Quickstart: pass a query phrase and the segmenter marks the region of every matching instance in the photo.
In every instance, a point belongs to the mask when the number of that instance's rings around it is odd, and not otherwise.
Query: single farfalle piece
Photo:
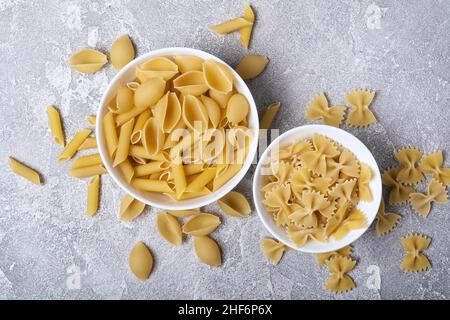
[[[343,149],[339,156],[338,160],[334,160],[333,158],[328,158],[326,162],[327,164],[326,172],[326,176],[331,178],[333,182],[339,179],[340,175],[344,175],[347,177],[352,177],[357,178],[360,174],[360,165],[355,155],[348,150],[347,149]]]
[[[351,271],[356,265],[356,261],[348,257],[342,256],[337,256],[326,261],[329,271],[332,273],[326,284],[326,289],[334,293],[340,293],[347,292],[355,288],[356,286],[353,280],[347,273]]]
[[[375,95],[375,91],[359,89],[350,92],[345,95],[345,99],[348,105],[354,109],[348,116],[346,123],[353,126],[360,127],[367,126],[377,122],[376,118],[372,112],[369,108]]]
[[[292,192],[299,198],[301,197],[301,193],[306,190],[318,191],[324,194],[326,193],[331,183],[331,179],[322,177],[313,177],[312,172],[304,167],[299,167],[292,170],[291,179],[291,184]]]
[[[412,187],[406,186],[396,179],[401,168],[395,167],[384,171],[382,175],[382,183],[386,186],[390,188],[389,199],[389,204],[400,204],[405,203],[409,198],[409,194],[416,192]]]
[[[442,151],[438,151],[428,155],[421,161],[419,165],[419,169],[424,173],[428,173],[432,174],[433,178],[442,183],[446,185],[450,184],[450,168],[443,168],[443,156]]]
[[[359,199],[362,201],[372,201],[373,197],[371,189],[369,184],[373,177],[373,173],[371,168],[366,164],[361,163],[360,169],[360,176],[358,180],[358,186],[357,190],[358,190]]]
[[[290,186],[286,184],[276,186],[270,191],[265,194],[265,198],[263,202],[268,208],[276,212],[276,221],[277,225],[281,226],[289,224],[289,219],[288,217],[291,212],[291,208],[289,206],[288,202],[291,196],[291,190]]]
[[[273,174],[277,180],[278,183],[281,184],[287,181],[290,176],[293,169],[292,165],[285,161],[275,161],[271,163],[271,169]]]
[[[427,270],[431,267],[430,261],[428,259],[423,253],[429,246],[431,242],[430,238],[423,235],[417,234],[412,234],[401,238],[401,242],[406,252],[406,255],[401,263],[400,267],[403,271],[410,272],[419,272]]]
[[[325,198],[325,196],[317,192],[311,191],[304,191],[298,201],[299,206],[288,216],[290,220],[297,224],[307,228],[313,227],[314,228],[319,226],[318,216],[322,210],[323,211],[330,206],[330,202]]]
[[[334,257],[341,256],[346,257],[350,257],[352,253],[352,248],[349,244],[341,249],[329,252],[321,253],[317,253],[315,254],[317,263],[321,266],[327,261]]]
[[[322,91],[318,96],[314,97],[310,102],[306,110],[305,117],[308,120],[318,120],[322,118],[323,124],[329,125],[337,127],[342,123],[346,109],[346,107],[342,106],[336,106],[330,107],[327,99],[324,93]]]
[[[422,172],[416,167],[416,163],[418,163],[422,157],[422,152],[415,148],[405,148],[399,150],[394,153],[395,158],[397,159],[402,166],[398,173],[397,177],[398,181],[407,184],[414,184],[424,180],[425,178]]]
[[[353,179],[351,180],[347,180],[341,183],[337,183],[328,193],[329,197],[336,200],[338,205],[339,206],[348,201],[353,203],[357,201],[355,197],[354,196],[354,191],[357,181],[357,179]]]
[[[428,186],[427,192],[426,194],[418,193],[412,193],[409,195],[410,197],[411,204],[413,208],[417,213],[423,217],[427,217],[431,209],[432,201],[441,204],[445,204],[449,202],[446,188],[443,184],[433,178],[430,182]]]
[[[284,252],[290,248],[288,247],[282,243],[272,239],[268,238],[265,238],[261,240],[261,249],[263,254],[270,263],[274,265],[277,265],[283,256]]]
[[[306,152],[300,155],[300,160],[304,162],[305,167],[322,176],[326,176],[327,166],[326,159],[335,157],[339,155],[340,153],[335,144],[331,140],[324,136],[317,134],[313,134],[313,142],[314,150],[312,151]]]
[[[299,247],[303,247],[308,241],[312,240],[316,240],[322,242],[326,241],[325,233],[323,228],[304,228],[299,226],[291,225],[287,227],[288,238]]]
[[[377,237],[380,237],[385,235],[388,233],[397,225],[398,221],[401,217],[401,216],[395,213],[386,212],[385,209],[385,204],[383,199],[382,198],[376,217],[376,222],[375,229]]]

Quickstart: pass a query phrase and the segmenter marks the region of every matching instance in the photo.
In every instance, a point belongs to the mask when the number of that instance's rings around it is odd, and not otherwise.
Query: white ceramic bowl
[[[141,56],[132,61],[116,74],[109,85],[101,100],[100,107],[97,114],[97,119],[96,130],[98,149],[104,164],[109,174],[112,178],[124,191],[140,201],[155,207],[168,210],[184,210],[196,208],[207,205],[220,199],[234,188],[241,180],[245,175],[251,165],[257,150],[259,127],[259,120],[256,106],[251,93],[244,81],[237,73],[222,60],[206,52],[189,48],[178,48],[174,47],[155,50]],[[218,61],[229,67],[235,79],[235,86],[236,90],[247,98],[250,107],[248,119],[249,126],[253,131],[254,137],[251,143],[247,157],[242,168],[237,174],[218,190],[207,195],[192,199],[176,201],[162,194],[139,191],[131,186],[123,179],[119,169],[112,166],[112,160],[108,155],[104,138],[102,122],[101,120],[108,111],[107,104],[116,93],[119,86],[135,79],[135,70],[138,65],[156,56],[173,56],[176,55],[193,55],[205,59],[210,59]]]
[[[357,240],[368,228],[375,218],[381,201],[382,191],[381,177],[378,166],[373,156],[366,146],[358,139],[351,134],[341,129],[325,125],[305,125],[290,130],[280,136],[272,142],[262,155],[258,163],[254,177],[253,184],[253,193],[255,205],[259,216],[264,225],[273,236],[283,243],[299,251],[313,253],[322,253],[337,250]],[[270,152],[278,147],[284,147],[294,141],[312,137],[313,133],[317,133],[328,137],[336,141],[355,154],[358,160],[370,166],[373,173],[373,177],[369,184],[371,190],[373,195],[373,200],[369,202],[360,201],[357,207],[364,213],[367,219],[367,226],[364,228],[353,230],[344,237],[338,241],[331,239],[326,242],[320,242],[315,240],[307,242],[303,247],[299,247],[289,239],[285,230],[275,224],[273,217],[266,209],[262,202],[263,196],[261,189],[263,185],[262,167],[268,164]]]

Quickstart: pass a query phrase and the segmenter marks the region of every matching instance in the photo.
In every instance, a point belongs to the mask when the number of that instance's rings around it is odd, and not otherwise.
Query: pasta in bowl
[[[303,252],[320,253],[338,250],[359,238],[368,228],[375,218],[381,201],[382,188],[381,177],[376,161],[365,145],[351,134],[338,128],[324,125],[307,125],[292,129],[274,140],[262,155],[257,166],[253,183],[253,194],[256,208],[259,216],[266,228],[280,241],[290,247]]]
[[[102,99],[96,125],[98,147],[103,163],[115,182],[132,197],[147,204],[166,210],[186,210],[200,207],[218,200],[232,190],[249,169],[257,150],[259,122],[256,106],[247,85],[236,72],[220,59],[203,51],[186,48],[167,48],[150,52],[130,62],[114,77]]]

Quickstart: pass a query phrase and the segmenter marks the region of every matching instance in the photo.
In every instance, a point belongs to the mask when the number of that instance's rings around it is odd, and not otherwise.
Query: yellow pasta
[[[164,143],[164,134],[161,128],[156,119],[152,117],[148,119],[144,126],[142,133],[142,143],[144,147],[146,152],[150,155],[154,155],[161,151]]]
[[[166,81],[170,79],[175,76],[178,72],[178,65],[166,57],[154,57],[139,66],[136,71],[137,78],[142,81],[152,78],[161,78]]]
[[[247,117],[249,110],[249,105],[247,100],[243,95],[239,94],[234,94],[230,99],[228,102],[226,112],[226,116],[230,123],[234,125],[237,125]]]
[[[410,272],[422,272],[432,267],[427,257],[423,253],[429,246],[431,242],[431,238],[418,234],[413,234],[401,238],[401,242],[406,252],[406,255],[401,263],[400,267],[403,271]]]
[[[229,70],[223,65],[219,62],[212,60],[207,60],[203,62],[203,74],[205,82],[209,89],[210,89],[223,94],[226,94],[232,91],[233,87],[233,79],[231,74]]]
[[[209,118],[208,115],[208,111],[201,101],[201,100],[196,97],[191,95],[186,95],[183,103],[182,114],[182,118],[188,128],[198,132],[204,132],[208,127]]]
[[[134,92],[134,101],[135,105],[138,109],[152,106],[163,96],[166,85],[165,81],[160,78],[151,78],[142,83]]]
[[[267,107],[260,121],[260,129],[269,129],[281,106],[281,102],[275,102]]]
[[[211,238],[207,236],[201,236],[199,237],[194,237],[194,244],[195,252],[200,261],[210,266],[215,267],[220,266],[222,262],[220,249],[217,243]]]
[[[114,104],[110,109],[111,112],[120,114],[123,113],[130,111],[134,106],[134,91],[130,89],[126,86],[120,86],[117,90],[117,94],[114,100]]]
[[[208,92],[210,97],[219,104],[219,106],[223,109],[225,109],[231,96],[235,94],[236,92],[233,90],[226,94],[224,94],[212,89],[211,88]]]
[[[103,117],[102,121],[104,134],[109,156],[112,157],[115,153],[117,149],[118,143],[118,138],[116,129],[115,125],[115,121],[113,113],[109,112]]]
[[[69,62],[69,66],[79,72],[84,73],[93,73],[97,71],[103,67],[107,63],[107,59],[106,55],[96,50],[90,49],[84,49],[77,52],[70,57]]]
[[[171,167],[175,185],[176,198],[180,198],[183,193],[185,192],[187,185],[186,178],[184,172],[184,166],[179,160],[175,160],[174,163],[172,163]]]
[[[88,137],[80,146],[78,149],[78,151],[82,150],[93,149],[97,148],[97,141],[95,137]]]
[[[248,49],[251,37],[253,26],[247,26],[249,27],[244,27],[240,29],[240,40],[244,48]],[[254,13],[250,5],[246,5],[244,9],[243,16],[243,18],[250,22],[254,23],[255,17]]]
[[[188,192],[199,192],[215,178],[216,174],[216,168],[211,167],[213,168],[207,168],[201,173],[193,179],[186,188],[187,193]]]
[[[373,178],[373,174],[371,169],[368,165],[364,164],[361,164],[361,168],[360,175],[358,182],[358,191],[359,199],[363,201],[372,201],[373,198],[371,190],[369,186],[369,184],[372,178]]]
[[[385,204],[383,199],[382,198],[381,203],[376,216],[376,226],[375,224],[376,235],[379,237],[383,236],[390,232],[397,224],[399,219],[400,219],[400,215],[393,213],[385,212]]]
[[[365,90],[355,90],[350,92],[345,95],[345,99],[348,105],[354,109],[348,116],[346,123],[353,126],[360,127],[366,126],[377,122],[376,118],[372,112],[369,108],[375,95],[375,91]]]
[[[168,169],[170,166],[170,164],[166,162],[162,161],[150,161],[150,162],[140,165],[134,167],[134,175],[137,177],[141,177],[149,175],[155,173],[161,172]]]
[[[140,142],[142,138],[144,125],[151,116],[152,115],[152,111],[148,109],[139,114],[136,121],[135,122],[130,141],[132,144],[136,144]]]
[[[322,91],[319,95],[312,99],[307,108],[305,114],[305,118],[309,120],[315,120],[322,119],[323,123],[332,126],[339,127],[345,115],[346,107],[341,106],[337,106],[329,107],[328,101],[324,93]]]
[[[182,233],[180,224],[176,218],[170,214],[166,212],[162,212],[157,215],[157,229],[160,235],[170,243],[174,245],[180,245],[182,242]]]
[[[123,35],[116,39],[113,44],[110,51],[110,57],[112,65],[116,69],[120,69],[133,60],[135,56],[135,52],[134,47],[128,35]]]
[[[53,106],[48,106],[47,111],[48,116],[49,124],[52,134],[54,142],[57,144],[64,146],[65,142],[64,133],[62,127],[60,115],[59,111]]]
[[[118,144],[117,151],[115,155],[114,160],[113,167],[116,167],[128,158],[130,144],[130,140],[133,128],[134,123],[134,119],[132,119],[127,122],[121,126],[120,131]]]
[[[129,160],[128,159],[124,161],[118,166],[121,172],[123,177],[127,183],[131,183],[132,178],[135,176],[134,168],[133,167]]]
[[[428,155],[421,161],[419,165],[419,169],[424,173],[431,174],[434,179],[446,185],[450,184],[450,168],[443,168],[443,156],[442,151],[438,151]]]
[[[95,165],[84,167],[77,168],[69,170],[69,174],[74,177],[79,178],[84,178],[107,173],[107,171],[105,167],[101,164],[99,165]]]
[[[91,217],[97,212],[98,208],[99,201],[100,183],[100,177],[101,176],[97,175],[90,180],[88,185],[87,202],[87,207],[86,216]]]
[[[347,273],[351,271],[357,263],[349,257],[337,256],[331,259],[326,261],[329,271],[332,273],[326,284],[326,289],[334,293],[340,293],[347,292],[355,288],[356,286],[353,280]]]
[[[431,209],[431,205],[433,202],[441,204],[445,204],[449,202],[446,188],[443,184],[433,178],[428,185],[428,189],[426,194],[418,193],[414,192],[409,194],[411,204],[413,208],[417,213],[423,217],[427,217]]]
[[[420,150],[413,148],[405,148],[399,150],[394,153],[395,158],[397,159],[402,166],[398,173],[397,178],[399,182],[407,184],[414,184],[424,180],[425,178],[423,174],[416,166],[416,165],[422,157],[422,153]]]
[[[288,250],[288,247],[282,243],[279,242],[275,240],[269,238],[265,238],[261,240],[261,247],[263,254],[270,263],[274,265],[277,265],[281,259],[285,251]]]
[[[175,62],[178,66],[178,68],[181,73],[185,73],[191,71],[202,71],[202,65],[204,60],[202,58],[195,56],[191,56],[185,55],[183,56],[175,56],[173,57]]]
[[[212,31],[217,34],[222,35],[236,31],[246,27],[251,27],[254,23],[243,18],[236,18],[231,20],[215,25],[209,27],[211,31]]]
[[[101,165],[103,164],[99,153],[96,154],[88,155],[79,157],[72,163],[71,168],[71,169],[75,169],[85,167],[96,165]]]
[[[40,176],[38,172],[28,167],[11,157],[8,158],[8,163],[11,170],[16,174],[21,176],[31,182],[37,185],[42,185]]]
[[[258,55],[248,55],[243,58],[235,68],[236,72],[245,80],[253,79],[262,73],[265,69],[269,61],[269,60],[266,56]]]
[[[130,254],[129,258],[129,262],[130,268],[132,272],[137,278],[141,280],[145,280],[149,277],[151,272],[153,268],[153,257],[150,251],[146,245],[142,242],[138,242],[133,248]]]
[[[213,232],[221,223],[219,217],[212,214],[206,213],[199,213],[190,218],[183,226],[182,229],[183,233],[188,234],[194,236],[205,236]]]
[[[338,250],[330,252],[323,253],[319,253],[315,254],[317,263],[321,266],[322,265],[332,258],[337,256],[350,257],[352,253],[352,247],[349,245]]]
[[[59,156],[58,159],[59,162],[65,162],[72,158],[78,150],[79,148],[86,139],[91,133],[92,131],[88,129],[84,129],[76,133],[74,137],[72,139],[66,146]]]
[[[208,91],[208,87],[205,81],[202,71],[193,70],[182,74],[176,78],[173,82],[174,88],[181,92],[184,95],[188,95],[199,96]]]
[[[409,186],[406,186],[401,183],[397,181],[397,177],[400,170],[401,169],[396,167],[390,169],[383,172],[382,176],[382,180],[383,184],[391,189],[389,195],[389,204],[400,204],[405,203],[409,199],[409,195],[415,192],[415,190]]]
[[[219,125],[220,120],[221,116],[221,110],[218,103],[211,98],[204,95],[201,95],[200,99],[203,104],[206,108],[209,119],[210,124],[213,128],[217,128]]]
[[[131,185],[136,188],[140,190],[151,192],[168,193],[172,192],[172,190],[167,182],[168,181],[158,180],[154,180],[137,178],[133,178],[131,181]]]
[[[178,123],[180,121],[182,112],[181,105],[178,99],[176,94],[172,92],[167,92],[158,102],[153,110],[155,118],[163,132],[167,133],[172,132],[175,127]]]
[[[86,119],[87,123],[91,126],[95,127],[96,125],[96,120],[97,120],[95,115],[89,115]]]
[[[226,195],[218,201],[219,207],[227,214],[231,216],[238,217],[243,217],[247,216],[251,213],[251,209],[249,204],[246,198],[240,193],[235,191],[232,191]]]
[[[120,206],[120,219],[123,221],[129,221],[134,219],[140,215],[143,211],[145,208],[145,204],[135,199],[131,196],[130,195],[126,195],[122,200]]]

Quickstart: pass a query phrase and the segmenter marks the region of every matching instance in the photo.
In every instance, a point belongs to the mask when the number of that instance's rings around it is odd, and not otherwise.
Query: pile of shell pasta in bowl
[[[339,249],[351,243],[364,233],[375,218],[381,199],[381,179],[377,164],[370,152],[357,138],[338,128],[320,125],[310,125],[292,129],[274,140],[259,161],[255,176],[253,188],[255,203],[258,213],[267,229],[279,240],[288,246],[306,252],[327,252]]]
[[[117,74],[103,98],[97,121],[98,145],[105,167],[113,178],[126,192],[142,202],[165,209],[179,210],[196,208],[218,200],[230,191],[243,177],[250,166],[257,148],[258,118],[255,104],[248,88],[236,72],[217,58],[204,52],[186,48],[169,48],[154,51],[135,60]]]

